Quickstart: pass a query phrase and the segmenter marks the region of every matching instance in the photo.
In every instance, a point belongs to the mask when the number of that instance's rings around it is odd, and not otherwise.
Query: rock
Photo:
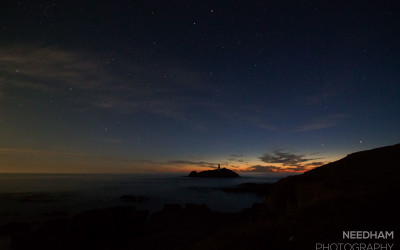
[[[196,177],[215,178],[225,178],[240,177],[237,173],[233,171],[226,168],[221,168],[223,169],[208,170],[199,172],[195,171],[193,171],[187,176],[190,177]]]

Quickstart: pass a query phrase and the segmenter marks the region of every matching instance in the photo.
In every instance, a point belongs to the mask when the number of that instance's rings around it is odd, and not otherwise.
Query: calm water
[[[70,175],[64,174],[60,175],[52,174],[0,174],[0,223],[8,221],[40,219],[48,217],[54,211],[66,211],[71,215],[86,209],[107,207],[117,205],[132,205],[140,209],[148,209],[153,212],[161,210],[164,204],[171,203],[187,204],[185,203],[205,204],[213,210],[224,212],[237,212],[249,207],[255,202],[263,202],[263,197],[252,194],[246,194],[226,193],[213,188],[234,186],[244,182],[265,183],[273,183],[283,176],[253,175],[245,176],[241,178],[223,179],[188,178],[181,174],[173,174],[97,175]],[[137,195],[148,196],[150,200],[142,202],[124,202],[119,199],[123,195]]]

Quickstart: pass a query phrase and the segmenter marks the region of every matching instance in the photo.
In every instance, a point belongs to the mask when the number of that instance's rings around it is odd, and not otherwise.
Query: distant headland
[[[200,171],[202,172],[193,171],[187,176],[190,177],[197,177],[216,178],[225,178],[240,177],[237,173],[229,169],[225,168],[220,169],[220,164],[218,164],[218,169],[212,170]]]

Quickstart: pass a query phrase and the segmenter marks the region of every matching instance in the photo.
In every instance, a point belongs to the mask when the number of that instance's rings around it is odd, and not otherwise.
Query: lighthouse
[[[220,169],[220,164],[218,164],[218,172]]]

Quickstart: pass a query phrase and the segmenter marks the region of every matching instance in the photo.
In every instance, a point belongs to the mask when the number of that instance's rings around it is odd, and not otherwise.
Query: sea
[[[165,204],[204,204],[214,211],[234,213],[250,207],[255,203],[264,201],[264,196],[248,193],[228,193],[217,189],[223,187],[230,187],[249,182],[256,183],[273,183],[285,176],[274,174],[252,174],[244,175],[240,178],[191,178],[182,173],[169,173],[167,174],[0,174],[0,225],[7,222],[24,221],[30,222],[44,220],[59,215],[66,215],[71,216],[84,210],[123,205],[130,205],[142,210],[148,210],[152,213],[162,210]],[[142,196],[149,199],[141,201],[124,201],[120,198],[124,195]]]

